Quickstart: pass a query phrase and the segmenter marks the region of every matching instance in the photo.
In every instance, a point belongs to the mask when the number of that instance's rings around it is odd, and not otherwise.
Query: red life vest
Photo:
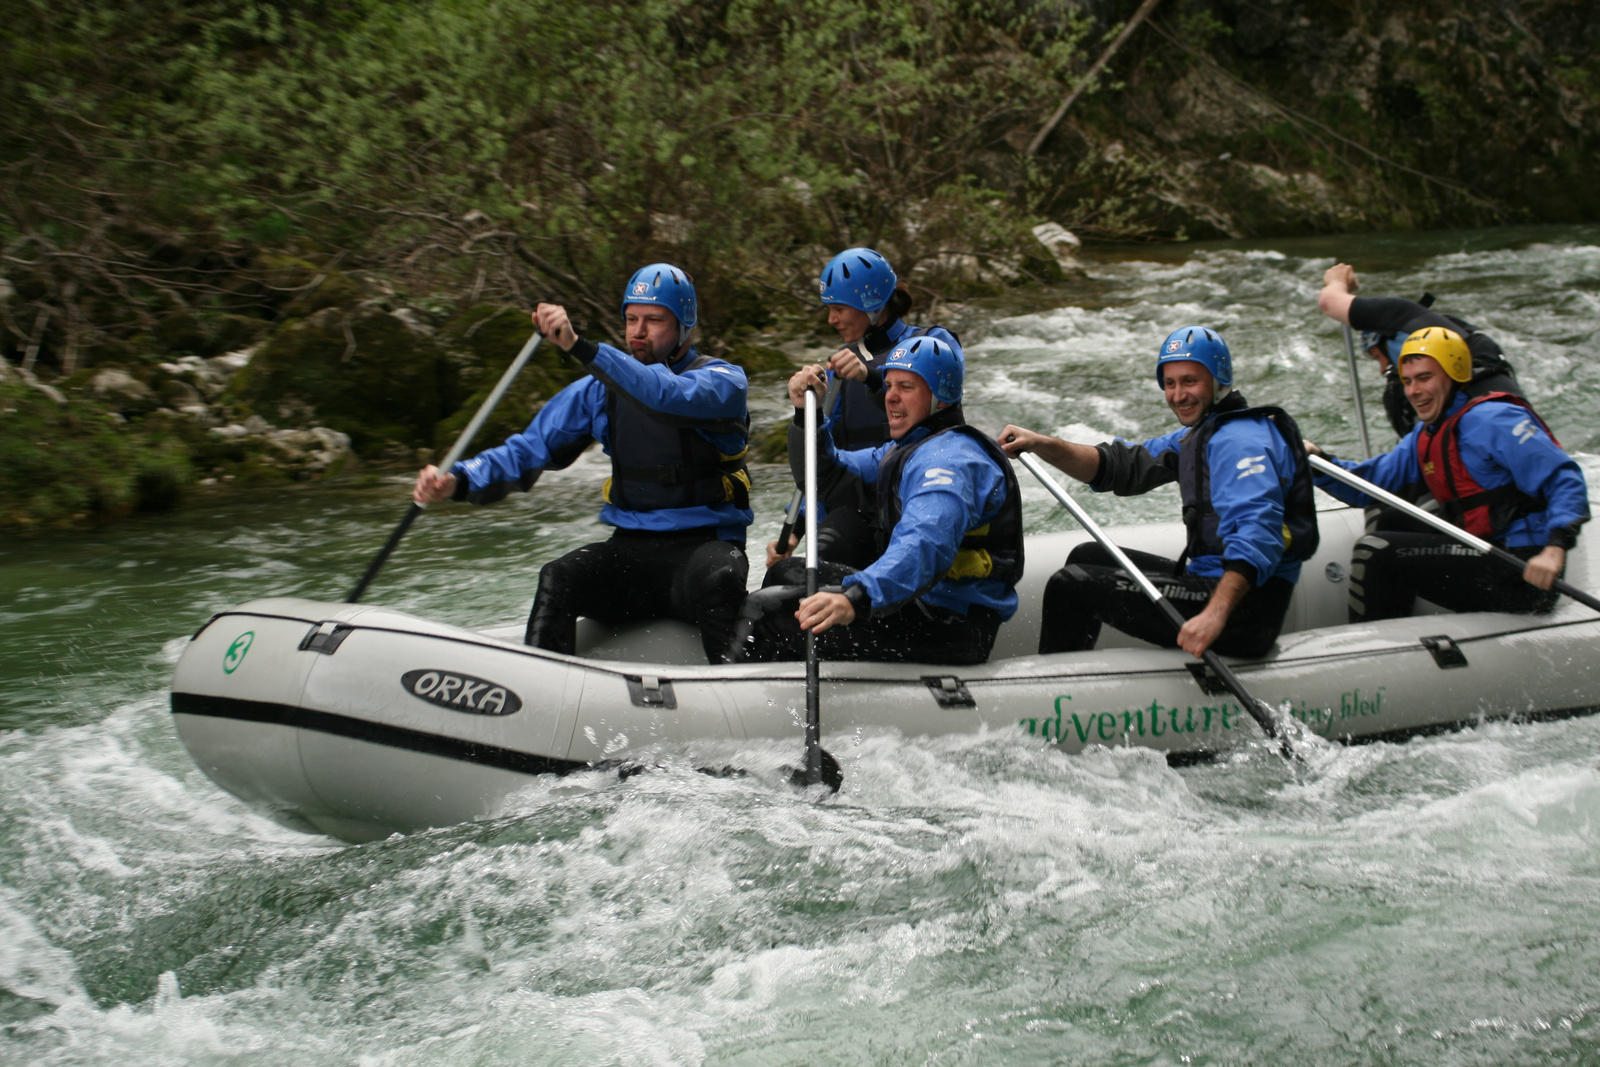
[[[1507,527],[1519,518],[1546,509],[1546,501],[1523,492],[1512,483],[1486,490],[1477,483],[1462,460],[1456,425],[1467,411],[1482,403],[1493,402],[1512,403],[1524,408],[1559,448],[1561,444],[1525,398],[1507,392],[1493,392],[1470,400],[1451,416],[1435,426],[1422,428],[1417,437],[1417,459],[1428,488],[1443,507],[1447,518],[1454,524],[1479,537],[1493,541],[1502,537]]]

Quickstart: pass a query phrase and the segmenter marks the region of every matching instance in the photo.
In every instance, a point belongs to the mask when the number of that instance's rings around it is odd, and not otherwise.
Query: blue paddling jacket
[[[1590,517],[1586,482],[1579,465],[1552,440],[1540,420],[1518,403],[1478,403],[1462,412],[1472,398],[1459,388],[1439,420],[1442,424],[1461,412],[1455,435],[1461,462],[1478,486],[1487,491],[1511,486],[1530,498],[1532,509],[1487,538],[1509,547],[1542,547],[1551,544],[1568,550],[1576,543],[1579,527]],[[1419,423],[1390,451],[1360,462],[1328,458],[1382,489],[1396,491],[1425,481],[1419,459],[1419,437],[1429,428]],[[1369,497],[1329,476],[1318,475],[1315,484],[1342,500],[1361,507],[1373,503]]]
[[[1303,562],[1317,547],[1317,529],[1308,466],[1300,449],[1300,435],[1291,418],[1276,408],[1249,408],[1237,391],[1215,405],[1198,427],[1187,427],[1135,444],[1117,439],[1097,446],[1102,461],[1091,489],[1132,496],[1177,480],[1185,503],[1184,519],[1189,531],[1186,572],[1200,577],[1218,578],[1227,570],[1239,571],[1257,587],[1275,576],[1296,583]],[[1191,434],[1199,435],[1189,448],[1184,447]]]
[[[843,578],[843,586],[862,585],[874,612],[892,610],[916,599],[966,615],[973,604],[997,610],[1004,622],[1017,612],[1018,600],[1014,587],[1021,570],[1020,498],[1010,466],[997,460],[998,446],[985,447],[961,421],[959,405],[935,414],[900,439],[873,449],[839,450],[825,424],[819,436],[819,463],[840,465],[877,489],[880,500],[890,497],[878,483],[880,470],[899,470],[892,500],[899,510],[883,554],[868,568]],[[977,550],[963,547],[975,535],[982,537],[994,525],[1014,526],[1015,547],[995,544],[994,563],[983,564]],[[884,463],[896,449],[916,449],[905,463]],[[1014,564],[1001,562],[1003,556],[1016,558]]]
[[[579,339],[571,351],[590,374],[559,391],[536,415],[524,431],[452,468],[458,479],[456,498],[484,504],[503,498],[510,489],[528,490],[543,470],[568,467],[592,441],[599,441],[612,462],[612,474],[605,484],[599,520],[621,529],[666,532],[714,526],[720,539],[743,543],[753,514],[749,501],[750,480],[745,465],[749,426],[747,378],[742,368],[691,350],[673,364],[646,365],[610,345]]]

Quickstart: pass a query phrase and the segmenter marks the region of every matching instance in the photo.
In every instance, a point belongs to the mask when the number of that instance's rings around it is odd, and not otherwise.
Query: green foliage
[[[1021,223],[1007,199],[970,213],[975,168],[1015,153],[1005,136],[1046,114],[1077,61],[1082,19],[1065,0],[912,0],[866,5],[846,0],[802,0],[778,10],[753,0],[600,0],[580,6],[548,0],[438,0],[257,3],[252,0],[153,0],[142,5],[5,0],[6,36],[0,39],[0,160],[16,190],[1,213],[35,266],[41,297],[64,307],[92,289],[109,304],[102,317],[61,315],[46,338],[47,359],[67,362],[69,320],[117,335],[165,316],[158,293],[178,294],[191,311],[301,315],[256,268],[253,242],[271,243],[318,267],[381,269],[415,291],[446,289],[525,304],[540,296],[571,304],[592,333],[613,330],[616,286],[638,262],[664,257],[687,265],[704,289],[708,334],[737,323],[759,327],[770,303],[810,304],[809,279],[821,257],[849,243],[876,243],[908,271],[922,258],[950,248],[997,253]],[[217,283],[215,269],[234,269],[252,284]]]

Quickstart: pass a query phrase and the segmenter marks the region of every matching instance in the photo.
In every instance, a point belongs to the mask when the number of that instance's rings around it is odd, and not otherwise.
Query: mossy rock
[[[785,418],[764,428],[753,427],[750,440],[750,457],[756,461],[767,463],[788,463],[788,430],[793,418]]]
[[[232,314],[222,314],[210,322],[211,331],[207,351],[199,353],[208,356],[220,355],[244,349],[256,343],[271,329],[271,324],[262,319]]]
[[[8,460],[0,469],[0,527],[45,528],[94,524],[136,510],[160,510],[176,506],[194,477],[184,442],[156,428],[120,423],[108,406],[86,397],[74,396],[68,404],[58,404],[40,391],[16,382],[0,383],[0,451]]]
[[[269,289],[271,301],[282,304],[282,314],[286,319],[309,316],[323,309],[357,304],[365,295],[356,280],[339,270],[318,265],[308,260],[284,255],[266,255],[259,262],[265,273],[262,280]]]
[[[432,445],[439,454],[449,449],[534,331],[527,311],[506,306],[480,305],[459,311],[440,328],[437,338],[447,353],[447,383],[443,396],[452,413],[437,424]],[[556,392],[585,374],[579,364],[552,345],[544,343],[532,357],[470,446],[467,454],[498,444],[526,428],[534,413]]]
[[[212,355],[210,334],[193,314],[181,311],[163,316],[156,325],[155,336],[164,351],[171,353]]]
[[[319,424],[348,434],[358,455],[373,455],[395,445],[417,447],[431,442],[434,425],[444,413],[440,381],[447,376],[445,355],[436,341],[407,327],[399,318],[374,308],[327,308],[306,319],[283,324],[232,382],[226,398],[242,400],[276,425],[308,427]]]
[[[758,335],[752,331],[740,330],[727,337],[721,357],[743,368],[749,376],[771,373],[792,373],[795,369],[795,362],[779,349],[759,342]]]

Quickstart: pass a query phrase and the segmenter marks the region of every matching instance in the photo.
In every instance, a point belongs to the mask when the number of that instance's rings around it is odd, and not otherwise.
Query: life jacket
[[[751,483],[746,467],[749,418],[698,418],[667,414],[647,408],[610,382],[605,383],[612,471],[602,490],[607,503],[636,512],[731,503],[740,508],[748,508]],[[707,432],[740,435],[743,446],[736,454],[723,454],[697,430]],[[717,360],[699,352],[680,374],[699,369]]]
[[[901,517],[903,505],[898,488],[904,466],[920,448],[944,433],[960,433],[979,443],[1004,474],[1007,495],[998,513],[989,521],[965,533],[952,565],[940,578],[954,580],[993,578],[1012,588],[1021,578],[1024,567],[1024,543],[1020,489],[1012,465],[996,444],[980,431],[962,422],[959,404],[934,415],[954,424],[946,425],[911,445],[891,447],[882,458],[877,477],[877,496],[881,529],[890,534]]]
[[[876,447],[891,440],[882,395],[874,395],[865,382],[847,379],[842,382],[831,432],[836,448],[847,451]],[[879,369],[882,356],[907,339],[928,334],[932,327],[913,327],[903,334],[900,341],[891,341],[885,330],[874,327],[869,329],[860,342],[848,347],[869,371]]]
[[[1454,524],[1479,537],[1492,541],[1500,540],[1509,526],[1518,519],[1547,509],[1547,501],[1523,492],[1512,483],[1486,490],[1477,483],[1462,460],[1458,436],[1458,423],[1465,413],[1480,404],[1491,402],[1511,403],[1524,408],[1559,448],[1561,444],[1525,398],[1509,393],[1495,392],[1468,400],[1457,412],[1432,427],[1423,427],[1417,438],[1417,459],[1428,488],[1443,507],[1446,517]]]
[[[1253,416],[1268,417],[1296,459],[1296,468],[1284,495],[1283,544],[1285,558],[1304,560],[1315,554],[1320,540],[1311,473],[1297,424],[1283,409],[1272,406],[1253,407],[1236,391],[1214,406],[1208,417],[1182,439],[1179,454],[1179,481],[1183,519],[1188,534],[1183,560],[1206,556],[1224,556],[1226,547],[1218,533],[1220,518],[1211,501],[1211,470],[1204,457],[1212,436],[1229,420]]]

